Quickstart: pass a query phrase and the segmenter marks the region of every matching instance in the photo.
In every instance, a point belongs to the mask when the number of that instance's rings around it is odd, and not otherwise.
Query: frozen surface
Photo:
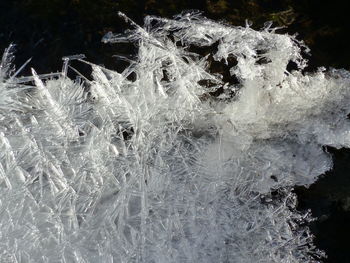
[[[147,16],[143,29],[127,19],[135,28],[122,35],[106,34],[104,42],[134,42],[138,48],[138,55],[123,72],[115,72],[85,61],[83,55],[65,57],[62,73],[41,75],[32,70],[32,76],[22,77],[12,66],[12,47],[5,51],[0,68],[0,262],[229,262],[311,262],[323,254],[312,246],[312,237],[302,223],[311,219],[310,215],[297,212],[295,196],[291,192],[293,185],[309,185],[332,166],[331,157],[321,146],[328,145],[338,148],[350,146],[349,122],[346,115],[350,112],[350,74],[342,70],[319,71],[311,74],[301,73],[307,62],[301,57],[301,49],[307,49],[292,36],[277,34],[268,26],[260,31],[245,27],[233,27],[214,22],[192,13],[171,20]],[[230,74],[238,80],[236,84],[225,83],[220,73],[210,73],[210,63],[215,60],[226,64],[231,58],[238,62],[230,68]],[[92,81],[82,76],[76,82],[67,77],[67,70],[76,71],[68,63],[74,59],[93,67]],[[190,51],[192,47],[214,47],[211,54],[203,57]],[[297,70],[287,71],[288,63],[295,63]],[[207,95],[219,89],[223,90],[218,97]],[[204,80],[211,85],[201,84]]]

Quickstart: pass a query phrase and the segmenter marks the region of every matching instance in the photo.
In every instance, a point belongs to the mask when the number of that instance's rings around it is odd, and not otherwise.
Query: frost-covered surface
[[[5,52],[0,69],[0,262],[267,262],[311,262],[322,253],[314,248],[308,229],[300,225],[311,217],[295,211],[296,202],[291,190],[294,185],[309,185],[332,166],[331,156],[322,150],[323,144],[338,147],[350,147],[349,123],[346,117],[350,110],[350,74],[345,71],[319,71],[312,74],[303,74],[301,70],[307,64],[300,54],[301,44],[291,36],[278,34],[267,27],[259,32],[247,27],[232,27],[207,20],[196,14],[179,16],[174,20],[146,17],[144,29],[134,24],[135,29],[123,35],[107,34],[103,41],[108,42],[132,41],[138,45],[138,55],[121,74],[90,63],[93,69],[93,80],[73,81],[66,76],[70,59],[77,59],[86,64],[82,56],[64,59],[65,63],[62,74],[38,75],[33,69],[30,77],[19,77],[11,65],[12,55],[11,48]],[[229,70],[240,82],[234,85],[224,83],[220,75],[209,73],[209,56],[204,57],[188,52],[188,46],[210,46],[216,44],[211,58],[223,63],[231,57],[239,62]],[[286,67],[290,61],[296,62],[300,70],[288,72]],[[224,91],[217,99],[207,94],[224,86]],[[199,84],[203,79],[211,82],[210,88]],[[136,79],[132,81],[127,77],[135,73]]]

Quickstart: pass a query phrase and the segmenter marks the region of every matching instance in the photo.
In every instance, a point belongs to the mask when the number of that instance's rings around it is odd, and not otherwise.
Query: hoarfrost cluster
[[[308,48],[291,36],[278,34],[268,26],[258,32],[248,27],[235,27],[208,20],[196,12],[169,19],[147,16],[144,27],[140,27],[121,14],[135,28],[123,34],[108,33],[102,41],[115,43],[128,41],[137,44],[138,54],[121,73],[85,61],[80,55],[64,58],[63,72],[39,76],[33,69],[32,76],[20,77],[21,68],[16,72],[12,66],[12,46],[5,51],[0,68],[0,262],[260,262],[315,262],[324,254],[312,245],[312,236],[304,225],[311,219],[310,215],[296,211],[296,196],[291,192],[294,185],[309,185],[333,166],[331,157],[321,146],[349,147],[350,76],[345,70],[322,70],[312,73],[302,72],[307,63],[300,53]],[[69,63],[74,59],[92,66],[92,81],[82,76],[77,80],[69,79],[66,72],[72,70],[79,74]],[[235,83],[228,83],[219,72],[213,73],[210,69],[212,61],[226,65]],[[212,52],[204,56],[197,54],[195,48],[211,48]],[[292,62],[296,70],[287,70]],[[231,67],[229,60],[236,60]],[[212,95],[219,90],[219,96]]]

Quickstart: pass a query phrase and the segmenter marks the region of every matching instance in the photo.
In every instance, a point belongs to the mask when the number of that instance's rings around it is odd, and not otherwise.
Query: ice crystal
[[[350,75],[347,71],[321,69],[313,73],[302,73],[307,62],[300,53],[307,48],[292,36],[279,34],[268,26],[258,32],[248,27],[234,27],[209,20],[195,12],[169,19],[147,16],[144,27],[140,27],[121,14],[135,28],[123,34],[107,33],[103,42],[133,42],[138,48],[137,59],[129,60],[129,66],[120,73],[85,61],[83,55],[65,57],[62,73],[38,75],[33,68],[31,77],[18,77],[21,69],[15,72],[12,66],[13,46],[5,51],[0,68],[0,262],[264,262],[313,262],[324,254],[312,245],[312,236],[302,223],[311,219],[310,215],[297,212],[295,195],[291,191],[294,185],[309,185],[332,166],[331,156],[321,148],[326,144],[337,148],[350,146],[348,114],[350,110]],[[93,80],[89,80],[69,65],[72,59],[91,65]],[[220,72],[213,73],[210,69],[212,61],[226,65],[236,82],[227,82]],[[210,49],[212,53],[202,56],[191,47]],[[66,75],[72,69],[80,78],[74,82]],[[288,71],[289,63],[296,64],[296,70]],[[230,67],[232,58],[237,62]]]

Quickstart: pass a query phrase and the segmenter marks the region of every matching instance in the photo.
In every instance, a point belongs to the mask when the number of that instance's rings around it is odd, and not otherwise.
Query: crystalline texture
[[[177,16],[172,20],[147,16],[143,28],[126,18],[136,29],[124,35],[106,34],[104,42],[135,42],[139,50],[138,55],[123,72],[119,73],[85,61],[83,55],[65,57],[62,73],[39,75],[33,69],[30,77],[18,77],[11,65],[12,47],[5,51],[0,68],[0,255],[2,262],[251,262],[313,262],[324,255],[312,245],[312,236],[302,223],[311,220],[311,215],[297,212],[295,197],[291,190],[294,185],[308,185],[333,166],[330,156],[321,149],[324,144],[338,148],[350,146],[349,123],[346,117],[349,112],[350,76],[346,71],[334,70],[303,74],[306,63],[300,53],[305,47],[292,36],[277,34],[268,26],[259,32],[247,27],[233,27],[214,22],[194,13]],[[226,64],[233,58],[238,62],[228,70],[232,77],[238,80],[237,84],[226,83],[221,73],[210,73],[211,60]],[[89,64],[93,70],[91,82],[68,64],[73,59]],[[191,47],[215,47],[211,54],[204,57],[191,51]],[[74,70],[84,81],[73,81],[67,77],[67,70]],[[294,61],[299,70],[288,72],[287,64]],[[128,78],[132,73],[137,77],[132,82]],[[216,97],[210,95],[220,90],[222,94]],[[211,83],[210,88],[202,84],[203,80]]]

